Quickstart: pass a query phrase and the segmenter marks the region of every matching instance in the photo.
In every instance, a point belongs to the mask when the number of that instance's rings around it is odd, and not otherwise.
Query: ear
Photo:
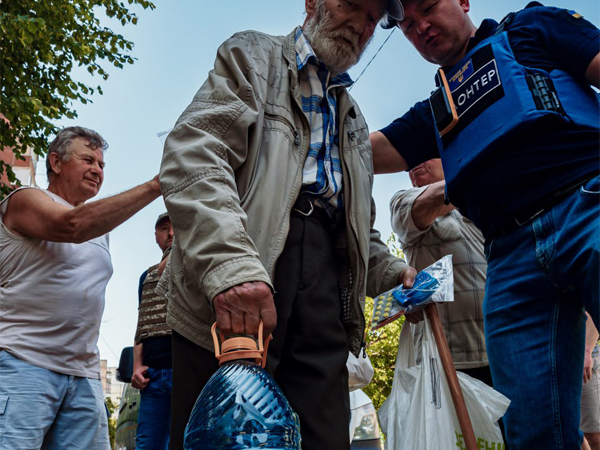
[[[461,7],[464,12],[467,13],[470,11],[470,4],[469,0],[459,0],[460,4]]]
[[[59,157],[57,153],[51,153],[46,157],[49,159],[52,171],[56,174],[59,174],[61,170],[62,162]]]
[[[312,17],[315,13],[318,0],[305,0],[305,8],[307,16],[308,17]]]

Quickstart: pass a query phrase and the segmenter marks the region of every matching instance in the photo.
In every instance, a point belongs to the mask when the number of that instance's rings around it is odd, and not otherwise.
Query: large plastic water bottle
[[[262,323],[260,324],[258,342],[251,338],[237,337],[225,340],[221,334],[221,346],[216,331],[216,324],[212,327],[213,338],[215,342],[215,356],[219,359],[221,367],[210,379],[200,394],[191,413],[185,432],[184,450],[236,450],[241,449],[276,450],[301,449],[300,425],[298,417],[289,404],[278,385],[264,369],[268,345],[271,335],[263,346]]]

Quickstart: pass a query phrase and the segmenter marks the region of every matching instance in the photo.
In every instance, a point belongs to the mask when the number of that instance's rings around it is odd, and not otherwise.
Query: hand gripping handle
[[[217,333],[217,325],[215,322],[211,328],[215,349],[215,356],[219,361],[220,365],[233,360],[242,359],[252,359],[257,364],[264,368],[266,364],[267,351],[269,343],[272,338],[272,334],[263,340],[263,323],[261,319],[259,324],[258,337],[257,341],[251,337],[234,337],[226,339],[222,333]]]

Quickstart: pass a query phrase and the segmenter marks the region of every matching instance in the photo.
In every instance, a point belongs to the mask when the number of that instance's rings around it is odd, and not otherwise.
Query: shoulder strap
[[[508,14],[503,18],[494,34],[494,36],[499,34],[503,32],[507,26],[511,23],[514,18],[519,11],[515,12],[512,12]],[[537,1],[530,1],[524,9],[535,7],[543,7],[544,5]]]
[[[506,27],[511,23],[517,13],[515,12],[511,12],[502,19],[502,20],[499,24],[494,34],[495,37],[505,31]]]

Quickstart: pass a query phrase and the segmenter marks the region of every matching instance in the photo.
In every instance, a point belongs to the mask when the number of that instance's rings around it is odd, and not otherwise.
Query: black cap
[[[386,7],[387,18],[381,22],[381,27],[385,29],[390,29],[397,26],[398,22],[404,19],[404,11],[403,6],[400,0],[388,0],[387,9]]]
[[[169,222],[170,220],[170,216],[169,218],[168,212],[163,212],[165,213],[160,214],[157,219],[155,225],[155,229],[158,228],[159,225],[168,220]]]
[[[388,0],[386,11],[390,19],[394,19],[397,21],[403,20],[404,16],[404,11],[403,6],[400,0]]]

